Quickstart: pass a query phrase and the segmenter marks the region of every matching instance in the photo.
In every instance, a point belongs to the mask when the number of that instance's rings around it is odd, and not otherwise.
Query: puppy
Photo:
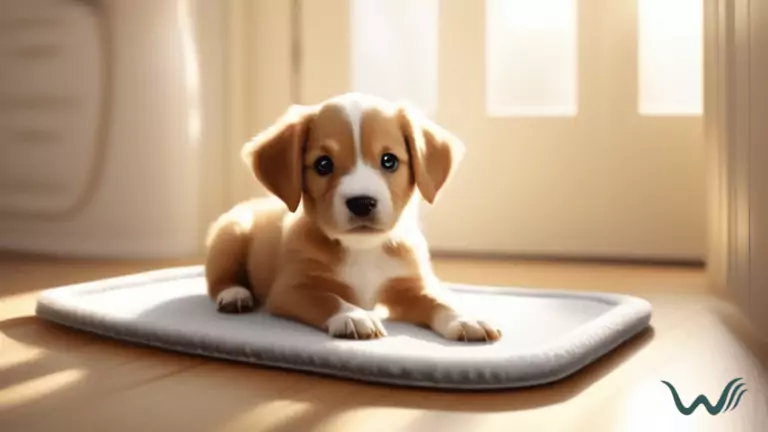
[[[419,195],[432,204],[464,155],[464,145],[457,138],[410,108],[367,95],[352,93],[334,97],[314,106],[293,105],[276,123],[262,132],[243,147],[242,155],[256,177],[274,197],[240,203],[213,223],[208,234],[206,270],[208,292],[221,312],[248,312],[259,304],[269,313],[309,325],[338,338],[369,339],[388,335],[380,319],[398,320],[429,328],[451,341],[493,341],[500,338],[501,332],[486,321],[461,313],[433,272],[428,246],[418,224]]]

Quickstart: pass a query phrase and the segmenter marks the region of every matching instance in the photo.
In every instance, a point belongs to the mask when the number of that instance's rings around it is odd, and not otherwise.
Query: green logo
[[[690,415],[697,409],[699,405],[703,405],[709,414],[714,416],[736,408],[739,404],[743,395],[748,389],[741,389],[746,384],[740,383],[734,387],[735,384],[743,378],[735,378],[728,383],[723,390],[717,403],[713,406],[704,394],[700,395],[687,407],[683,404],[677,391],[673,385],[666,381],[662,381],[669,389],[674,400],[675,405],[679,412],[686,416]]]

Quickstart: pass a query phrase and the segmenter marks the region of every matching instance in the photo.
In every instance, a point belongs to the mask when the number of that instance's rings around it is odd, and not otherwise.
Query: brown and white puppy
[[[274,124],[244,146],[242,154],[259,181],[277,198],[243,202],[224,214],[210,227],[206,271],[209,294],[221,312],[247,312],[260,303],[268,313],[292,319],[326,331],[334,337],[361,339],[379,338],[388,334],[381,321],[382,317],[428,327],[449,340],[490,341],[499,339],[500,331],[485,321],[461,313],[433,273],[428,246],[418,224],[419,195],[432,204],[463,156],[465,146],[454,136],[405,105],[394,104],[368,95],[353,93],[337,96],[315,106],[293,106]]]

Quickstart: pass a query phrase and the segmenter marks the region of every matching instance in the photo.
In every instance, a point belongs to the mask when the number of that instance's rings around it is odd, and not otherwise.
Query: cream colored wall
[[[707,80],[708,100],[707,134],[709,167],[709,232],[708,269],[713,289],[738,303],[751,317],[758,328],[768,329],[768,220],[768,151],[764,143],[768,140],[768,56],[768,4],[753,0],[713,0],[708,2],[709,11],[708,54],[712,72]]]
[[[245,142],[276,119],[291,103],[292,52],[291,37],[291,1],[251,0],[228,0],[230,23],[228,35],[229,63],[227,78],[228,111],[227,116],[228,135],[226,140],[227,176],[228,189],[225,199],[228,205],[249,197],[263,195],[265,191],[253,178],[240,157],[240,149]]]
[[[204,250],[203,240],[210,222],[226,208],[226,192],[229,188],[227,177],[226,154],[221,144],[226,141],[228,135],[226,120],[227,115],[226,74],[230,68],[228,52],[225,48],[227,44],[227,29],[231,18],[226,4],[201,1],[193,2],[190,11],[194,23],[194,32],[197,38],[196,57],[198,61],[200,98],[201,137],[200,190],[198,229],[200,253]]]
[[[705,2],[705,72],[704,83],[705,87],[704,100],[705,109],[704,128],[706,148],[707,172],[707,265],[712,287],[722,294],[727,294],[725,288],[726,282],[727,244],[728,233],[727,226],[728,221],[726,183],[723,179],[726,173],[724,161],[726,156],[725,146],[719,144],[726,139],[726,123],[723,119],[727,66],[725,61],[726,21],[721,0],[710,0]]]
[[[751,251],[750,270],[751,268],[749,303],[752,315],[766,338],[768,338],[768,4],[764,1],[752,0],[751,11],[751,48],[753,53],[751,65],[751,99],[750,134],[751,138],[749,178],[750,190]]]

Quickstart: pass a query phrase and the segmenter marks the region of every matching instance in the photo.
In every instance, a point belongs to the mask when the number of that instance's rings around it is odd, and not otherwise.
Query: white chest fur
[[[339,270],[339,278],[351,287],[356,295],[360,307],[370,310],[374,308],[380,291],[386,282],[393,278],[407,276],[407,269],[403,262],[386,254],[381,247],[367,249],[351,249],[341,266]]]

